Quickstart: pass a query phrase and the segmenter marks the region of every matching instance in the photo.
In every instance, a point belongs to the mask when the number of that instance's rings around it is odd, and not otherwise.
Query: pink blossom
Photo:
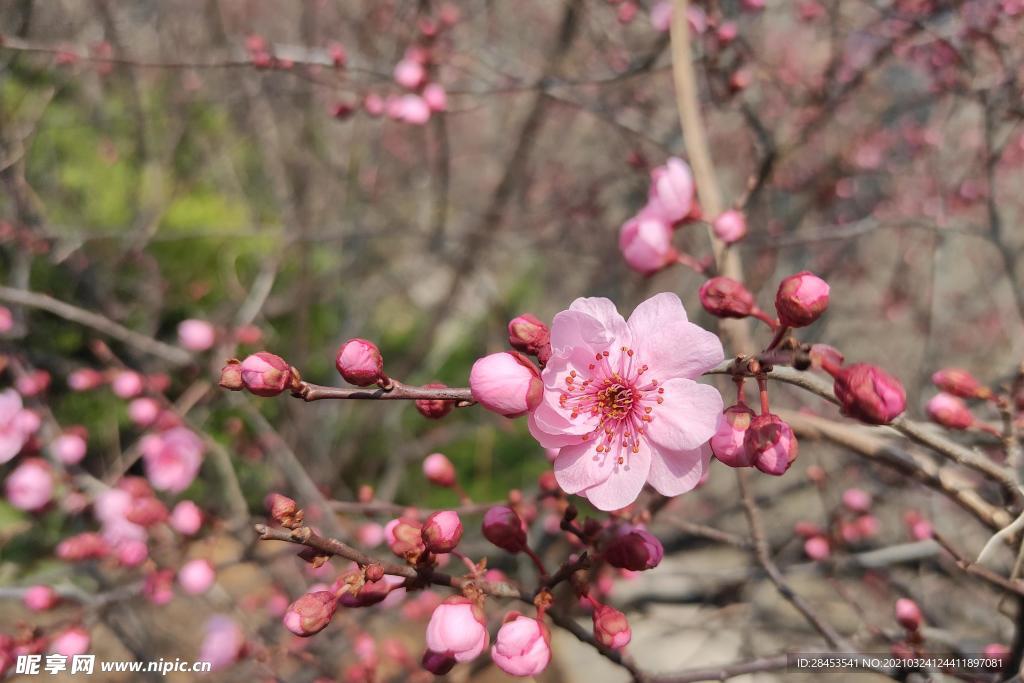
[[[407,89],[413,90],[417,88],[422,84],[426,77],[426,71],[421,63],[409,58],[403,58],[395,67],[393,75],[396,83]]]
[[[422,97],[432,112],[442,112],[447,110],[448,103],[446,89],[438,83],[430,83],[423,89]]]
[[[695,184],[689,165],[681,159],[671,156],[664,165],[652,169],[647,209],[654,215],[671,224],[682,220],[688,216],[694,203],[695,193]]]
[[[174,598],[173,587],[174,572],[170,570],[157,570],[148,573],[144,579],[143,594],[153,605],[164,605],[170,602]]]
[[[820,561],[826,559],[830,556],[831,552],[830,544],[824,536],[816,535],[805,540],[803,549],[808,558],[816,561]]]
[[[232,619],[224,615],[215,615],[206,622],[205,633],[198,659],[211,662],[213,671],[221,670],[229,666],[239,659],[245,645],[245,636],[240,626]]]
[[[192,500],[183,500],[176,504],[171,513],[169,522],[171,527],[180,534],[187,536],[194,535],[199,529],[202,523],[203,516],[199,507]]]
[[[49,652],[59,654],[67,657],[71,657],[87,653],[91,644],[91,639],[89,633],[83,628],[79,626],[75,626],[64,630],[55,637],[50,644]]]
[[[125,567],[136,567],[142,564],[148,559],[149,551],[146,542],[142,540],[126,539],[117,544],[114,550],[115,555],[119,564]]]
[[[368,522],[359,526],[357,530],[357,538],[361,546],[367,548],[373,548],[378,546],[385,541],[383,526],[375,522]]]
[[[185,563],[178,571],[178,580],[185,592],[192,595],[204,594],[213,584],[217,575],[213,567],[206,559],[195,559]]]
[[[16,388],[22,395],[31,397],[41,394],[49,387],[51,380],[50,373],[44,370],[39,369],[27,373],[18,377],[15,383]]]
[[[363,101],[363,108],[371,117],[379,117],[384,111],[385,106],[383,100],[379,94],[373,93],[371,92],[366,95]]]
[[[74,432],[69,432],[56,437],[51,443],[49,448],[54,457],[61,462],[67,465],[77,464],[85,457],[87,449],[86,439],[81,434]]]
[[[16,508],[27,511],[38,511],[47,505],[51,500],[53,496],[54,483],[50,467],[44,460],[37,458],[30,458],[21,462],[8,476],[5,482],[5,491],[8,502]]]
[[[513,676],[536,676],[546,668],[550,660],[551,654],[546,626],[537,620],[514,612],[509,615],[511,619],[506,621],[498,631],[495,642],[491,649],[492,660],[503,671]]]
[[[186,319],[179,324],[177,330],[179,342],[185,349],[195,352],[202,352],[211,348],[216,340],[216,332],[214,326],[207,321],[196,319]]]
[[[866,512],[870,509],[872,502],[871,494],[859,488],[851,488],[844,491],[842,495],[842,501],[844,506],[848,509],[854,512]]]
[[[619,249],[627,263],[633,270],[646,275],[652,274],[671,264],[677,258],[677,250],[671,245],[672,230],[670,225],[662,219],[649,213],[641,213],[624,223],[620,230],[619,239]]]
[[[57,593],[50,586],[42,585],[35,585],[27,588],[23,596],[23,603],[30,611],[39,612],[48,610],[55,606],[59,600]]]
[[[948,429],[961,430],[971,427],[975,421],[974,416],[964,401],[958,397],[944,392],[939,392],[926,403],[926,412],[932,421]]]
[[[139,373],[129,370],[119,371],[111,383],[111,388],[115,395],[121,398],[127,399],[136,396],[142,392],[144,385],[143,377]]]
[[[68,387],[74,391],[85,391],[97,388],[104,383],[103,375],[94,369],[88,368],[80,368],[69,373],[67,380]]]
[[[507,417],[516,417],[524,414],[533,409],[540,402],[543,388],[539,372],[530,360],[518,352],[499,352],[478,359],[471,368],[469,383],[473,398],[487,409]]]
[[[140,443],[147,477],[155,488],[173,493],[179,493],[189,486],[195,478],[200,468],[205,448],[201,438],[187,428],[175,427],[164,432],[146,435]]]
[[[476,658],[488,645],[489,637],[483,612],[474,602],[462,597],[450,597],[436,608],[432,614],[426,630],[426,646],[430,651],[452,657],[458,662],[465,662]]]
[[[727,408],[719,419],[717,430],[710,442],[713,453],[718,460],[731,467],[750,467],[754,465],[753,455],[744,448],[745,437],[755,413],[745,404],[740,403]]]
[[[611,301],[602,298],[576,299],[568,310],[556,314],[551,329],[552,356],[543,372],[544,398],[528,419],[530,431],[544,448],[561,448],[554,464],[557,481],[564,491],[585,496],[600,510],[615,510],[634,502],[646,482],[664,495],[674,496],[693,489],[701,479],[712,455],[708,440],[714,435],[724,402],[716,389],[693,381],[724,358],[719,338],[688,321],[682,304],[676,294],[661,293],[640,304],[626,322]]]
[[[344,380],[352,384],[363,387],[372,385],[384,379],[383,368],[383,358],[377,346],[373,343],[365,339],[355,338],[344,342],[337,351],[335,362],[336,368]]]
[[[431,109],[426,100],[418,94],[406,94],[399,98],[395,107],[396,118],[407,123],[415,125],[422,125],[429,121],[431,114]]]
[[[732,244],[741,240],[747,235],[747,225],[745,216],[742,211],[734,210],[727,210],[718,216],[714,221],[712,225],[714,233],[718,238],[727,244]]]
[[[0,393],[0,464],[8,462],[18,454],[29,439],[38,429],[40,425],[40,421],[37,415],[31,411],[24,409],[21,396],[18,392],[12,389],[6,389]]]
[[[146,427],[154,423],[160,414],[161,410],[160,404],[154,399],[147,397],[133,399],[128,405],[128,416],[136,426],[142,427]]]

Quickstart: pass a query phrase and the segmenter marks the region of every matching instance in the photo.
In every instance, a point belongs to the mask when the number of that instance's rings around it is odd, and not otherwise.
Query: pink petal
[[[641,492],[650,472],[652,458],[650,448],[642,444],[638,453],[629,453],[625,464],[620,466],[603,482],[581,491],[596,508],[605,511],[617,510],[634,502]],[[609,471],[614,465],[613,455],[605,454],[604,460]]]
[[[657,326],[645,313],[637,322],[637,328],[643,326],[643,330],[635,329],[633,334],[637,340],[636,349],[642,361],[650,366],[649,377],[663,382],[668,379],[682,377],[695,378],[724,360],[724,353],[720,339],[712,333],[694,324],[687,322],[676,322]]]
[[[613,340],[599,320],[584,312],[568,310],[556,314],[552,322],[551,331],[551,343],[553,352],[558,353],[562,351],[586,351],[588,356],[599,350],[606,348]]]
[[[648,483],[664,496],[676,496],[691,490],[697,486],[708,467],[711,455],[710,446],[706,444],[696,449],[677,451],[671,451],[663,449],[655,449],[652,456],[651,468],[647,479]]]
[[[686,311],[680,299],[676,294],[668,292],[662,292],[651,297],[638,305],[629,318],[628,325],[634,338],[638,339],[669,324],[688,322]]]
[[[601,297],[591,297],[587,298],[577,298],[570,306],[569,310],[582,312],[599,322],[604,330],[608,343],[618,346],[624,345],[628,346],[631,341],[630,331],[623,317],[619,314],[615,305],[611,300]]]
[[[577,420],[571,421],[559,413],[546,398],[530,415],[528,419],[528,425],[531,435],[545,448],[559,448],[580,443],[583,435],[593,431],[597,422],[597,418],[588,417],[585,421],[581,415]]]
[[[614,464],[610,455],[597,453],[596,449],[597,445],[596,439],[585,443],[567,446],[561,449],[554,462],[554,469],[556,480],[561,488],[568,493],[576,493],[588,488],[602,484],[611,476]]]
[[[700,384],[688,379],[675,378],[669,380],[662,385],[664,402],[655,407],[646,433],[651,442],[662,449],[676,451],[696,449],[706,443],[715,434],[718,418],[723,410],[723,400],[717,389],[708,385]]]

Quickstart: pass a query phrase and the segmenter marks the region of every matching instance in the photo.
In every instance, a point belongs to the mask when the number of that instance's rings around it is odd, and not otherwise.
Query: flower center
[[[641,438],[645,433],[647,423],[651,422],[654,409],[663,402],[663,390],[657,380],[643,377],[649,368],[638,361],[633,350],[622,346],[617,368],[609,361],[610,353],[606,351],[595,355],[594,362],[589,363],[586,371],[571,371],[564,380],[565,386],[559,400],[562,408],[570,412],[569,418],[575,420],[582,416],[598,419],[596,427],[580,438],[585,441],[595,439],[599,441],[596,450],[595,461],[611,454],[616,465],[625,465],[629,454],[639,452]]]

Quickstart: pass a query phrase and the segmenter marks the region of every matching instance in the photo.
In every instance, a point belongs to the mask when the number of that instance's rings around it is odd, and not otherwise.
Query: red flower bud
[[[605,558],[613,567],[635,571],[642,571],[654,568],[661,562],[664,552],[661,542],[646,530],[638,527],[625,526],[619,528],[615,535],[605,548]]]
[[[337,601],[333,593],[326,591],[318,591],[304,594],[289,606],[283,618],[283,623],[288,630],[298,636],[309,637],[321,631],[328,626],[336,611]]]
[[[440,511],[432,514],[428,517],[422,528],[422,539],[427,549],[433,553],[448,553],[455,549],[461,539],[463,532],[463,526],[457,513],[453,511]]]
[[[768,413],[756,416],[751,422],[745,437],[744,446],[755,467],[764,473],[779,476],[786,472],[798,456],[798,443],[789,425],[776,415]]]
[[[383,370],[383,358],[377,346],[371,342],[364,339],[357,338],[346,341],[339,347],[336,357],[336,367],[341,376],[348,382],[357,386],[367,387],[386,380]]]
[[[444,653],[438,653],[430,650],[426,650],[422,658],[421,663],[424,669],[433,674],[439,676],[443,676],[450,672],[457,662],[454,658]]]
[[[710,440],[712,451],[718,460],[731,467],[749,467],[754,465],[752,456],[744,446],[746,434],[755,415],[753,411],[745,404],[739,403],[727,408],[719,420],[715,435]]]
[[[531,314],[527,313],[516,317],[508,323],[509,343],[512,347],[524,353],[536,356],[542,364],[547,362],[551,355],[550,338],[550,330],[543,322]]]
[[[919,608],[914,601],[906,598],[901,598],[896,601],[895,608],[896,619],[903,627],[909,631],[916,631],[920,628],[922,621],[922,616]]]
[[[125,516],[128,521],[147,528],[166,521],[169,515],[167,508],[160,500],[154,497],[135,498]]]
[[[431,399],[417,399],[414,403],[418,412],[425,417],[431,419],[439,419],[444,417],[450,413],[455,407],[455,401],[451,400]],[[447,388],[446,384],[434,382],[423,385],[424,388],[438,389]]]
[[[846,414],[869,424],[887,424],[904,411],[906,401],[905,392],[901,383],[883,370],[871,364],[858,363],[843,368],[834,375],[834,392]]]
[[[104,557],[109,553],[110,549],[106,541],[98,534],[91,532],[84,532],[61,541],[56,547],[56,555],[61,559],[67,561],[81,561],[91,559],[98,559]]]
[[[961,430],[969,428],[974,424],[975,420],[973,415],[964,401],[956,396],[948,393],[941,392],[929,400],[926,405],[926,411],[930,419],[934,422],[949,429]]]
[[[521,552],[526,546],[526,537],[525,526],[516,512],[510,508],[503,506],[496,506],[489,509],[485,514],[482,526],[483,536],[493,544],[511,553]]]
[[[607,605],[595,604],[592,615],[594,636],[596,640],[607,647],[614,649],[620,649],[626,646],[631,640],[631,630],[626,616],[621,612]]]
[[[935,372],[931,377],[933,384],[942,391],[963,398],[987,398],[991,396],[991,390],[981,385],[979,381],[970,373],[966,370],[954,368],[947,368]]]
[[[276,396],[284,391],[293,383],[293,372],[291,367],[283,358],[267,352],[258,352],[247,357],[241,364],[241,375],[244,386],[252,393],[259,396],[268,397]]]
[[[456,481],[456,474],[454,466],[446,456],[440,453],[435,453],[428,456],[423,463],[423,471],[428,481],[435,485],[445,487],[450,487],[454,485]]]
[[[775,304],[781,324],[788,327],[802,327],[813,323],[828,307],[830,287],[826,282],[809,271],[803,271],[783,279],[777,292]]]
[[[722,318],[743,318],[749,316],[754,309],[754,298],[744,285],[734,279],[723,276],[719,276],[708,279],[700,288],[699,295],[701,303],[707,312],[714,316]]]

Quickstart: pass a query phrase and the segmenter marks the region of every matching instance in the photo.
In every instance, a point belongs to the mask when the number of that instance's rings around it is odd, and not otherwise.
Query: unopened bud
[[[439,453],[435,453],[428,456],[423,463],[423,471],[425,476],[432,484],[443,487],[452,487],[456,482],[456,474],[454,466],[451,462],[444,454]]]
[[[348,382],[355,385],[365,387],[382,382],[387,379],[383,371],[383,358],[377,346],[371,342],[364,339],[356,338],[345,342],[339,347],[336,357],[336,368],[343,378]]]
[[[406,558],[420,555],[425,549],[422,536],[422,526],[416,520],[401,518],[388,523],[385,528],[385,534],[389,547],[396,556]]]
[[[422,539],[427,549],[433,553],[448,553],[455,549],[461,539],[463,532],[463,526],[457,513],[453,511],[440,511],[429,515],[422,528]]]
[[[414,403],[418,412],[425,417],[431,419],[441,419],[450,413],[454,408],[456,402],[452,400],[434,399],[417,399]],[[432,389],[437,389],[448,388],[444,383],[433,382],[423,385],[423,388]]]
[[[305,594],[292,603],[288,608],[283,619],[284,626],[295,635],[303,637],[309,637],[321,631],[329,625],[336,611],[337,601],[333,593],[325,590]]]
[[[834,392],[846,414],[870,424],[887,424],[904,411],[906,402],[906,396],[902,384],[896,379],[877,366],[864,363],[858,363],[846,367],[835,373]]]
[[[509,343],[513,348],[527,354],[536,356],[542,364],[547,362],[551,355],[550,336],[550,330],[541,320],[529,313],[525,313],[511,320],[508,325]]]
[[[302,525],[303,517],[303,512],[298,507],[294,500],[286,496],[276,493],[272,493],[267,496],[266,505],[272,519],[283,527],[292,529],[297,528]]]
[[[931,378],[936,387],[945,392],[963,398],[987,398],[991,396],[991,390],[983,386],[972,374],[965,370],[956,368],[947,368],[935,372]]]
[[[496,546],[512,553],[521,552],[526,546],[526,534],[524,524],[516,512],[510,508],[503,506],[496,506],[489,509],[485,514],[482,526],[483,534],[487,540]]]
[[[754,417],[745,436],[744,446],[755,467],[764,473],[776,476],[784,474],[796,459],[798,454],[798,443],[790,426],[778,416],[768,413]]]
[[[775,304],[781,324],[788,327],[802,327],[812,324],[828,307],[830,287],[825,281],[808,271],[803,271],[783,279],[777,292]]]
[[[741,211],[735,210],[727,210],[718,216],[713,222],[712,226],[715,236],[726,244],[732,244],[741,240],[747,235],[747,225],[745,216]]]
[[[620,528],[605,549],[605,558],[613,567],[635,571],[642,571],[654,568],[661,562],[664,552],[661,542],[646,530],[638,527],[627,526]]]
[[[749,467],[754,465],[752,456],[744,447],[746,434],[755,415],[753,411],[746,405],[741,402],[727,408],[719,419],[718,426],[715,434],[710,441],[712,451],[718,460],[731,467]]]
[[[901,598],[896,601],[895,608],[896,619],[903,627],[909,631],[916,631],[920,628],[922,621],[922,616],[918,605],[912,600],[905,598]]]
[[[606,647],[617,650],[626,646],[631,641],[631,630],[627,618],[622,612],[604,604],[595,604],[592,615],[594,636],[596,640]]]
[[[291,367],[283,358],[267,352],[258,352],[247,357],[241,364],[241,377],[245,388],[255,395],[266,397],[276,396],[286,390],[292,384],[293,376]]]
[[[528,358],[517,352],[498,352],[479,359],[474,363],[470,373],[469,382],[473,398],[487,409],[507,417],[516,417],[531,411],[540,403],[543,392],[543,384],[538,370]]]
[[[702,305],[709,314],[722,318],[743,318],[749,316],[754,309],[754,299],[752,294],[739,282],[731,278],[723,276],[719,276],[708,279],[700,288],[699,297]]]

